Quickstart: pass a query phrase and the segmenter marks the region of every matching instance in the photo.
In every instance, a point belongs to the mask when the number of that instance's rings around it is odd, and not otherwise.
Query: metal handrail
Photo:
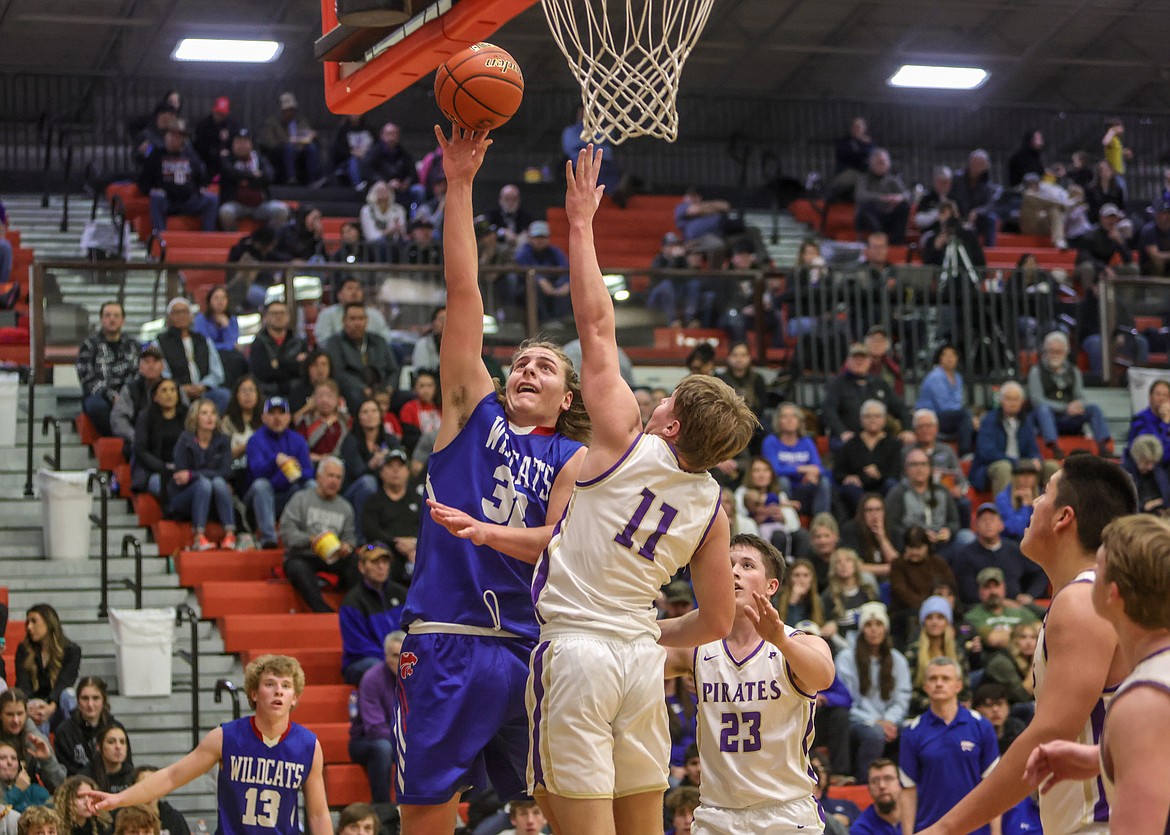
[[[190,622],[190,631],[191,647],[189,651],[179,650],[178,654],[190,664],[192,670],[191,703],[192,748],[197,747],[200,741],[199,668],[199,638],[198,631],[199,619],[198,614],[186,603],[177,606],[177,613],[176,626],[181,626],[185,618]]]
[[[49,464],[53,470],[61,470],[61,433],[60,422],[58,418],[52,415],[45,415],[42,421],[42,429],[41,433],[42,437],[48,434],[49,427],[52,426],[54,433],[54,451],[52,456],[46,455],[43,458],[45,463]]]
[[[35,395],[37,375],[34,368],[29,374],[28,397],[26,411],[27,415],[26,438],[26,482],[24,488],[24,496],[30,498],[34,496],[33,475],[35,465],[34,456]]]
[[[134,592],[136,610],[142,609],[144,585],[143,580],[143,558],[141,541],[132,534],[125,534],[122,541],[121,554],[122,559],[128,558],[130,549],[133,548],[135,555],[135,577],[133,581],[127,578],[123,578],[122,582],[126,587]]]
[[[223,695],[225,692],[230,696],[232,704],[232,713],[233,719],[239,719],[241,715],[241,710],[239,698],[239,688],[235,683],[227,679],[220,679],[216,681],[214,693],[214,701],[218,704],[222,703]]]
[[[109,557],[108,548],[108,518],[109,484],[110,474],[104,471],[98,470],[89,473],[86,486],[87,492],[92,493],[94,483],[99,484],[99,515],[89,514],[89,520],[98,525],[101,536],[100,541],[100,598],[98,614],[99,619],[108,617],[108,594],[109,580],[108,561]]]

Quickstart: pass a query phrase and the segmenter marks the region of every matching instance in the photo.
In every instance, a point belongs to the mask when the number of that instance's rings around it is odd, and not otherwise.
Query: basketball
[[[437,69],[434,89],[437,103],[446,118],[464,129],[480,131],[492,130],[504,124],[515,114],[523,98],[524,82],[519,66],[508,52],[490,43],[479,42],[453,56]]]

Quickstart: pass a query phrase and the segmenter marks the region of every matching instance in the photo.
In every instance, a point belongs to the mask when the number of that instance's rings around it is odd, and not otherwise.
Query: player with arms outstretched
[[[706,470],[742,451],[757,424],[750,410],[728,385],[710,376],[689,376],[658,406],[643,432],[636,398],[620,375],[613,306],[597,261],[591,224],[604,188],[596,184],[602,156],[590,147],[567,165],[566,208],[570,226],[570,292],[582,348],[582,392],[587,409],[599,419],[568,506],[536,568],[532,596],[541,626],[540,642],[532,656],[527,698],[531,730],[529,784],[558,835],[621,833],[641,835],[662,831],[661,797],[666,787],[669,740],[661,677],[666,646],[695,646],[727,635],[735,611],[727,549],[730,525],[719,507],[720,488]],[[661,587],[689,562],[700,608],[682,617],[658,624],[653,603]]]
[[[1107,703],[1128,670],[1112,626],[1094,611],[1091,600],[1096,556],[1105,527],[1115,519],[1136,511],[1137,497],[1131,478],[1117,465],[1092,455],[1070,456],[1033,505],[1033,514],[1021,544],[1021,551],[1044,569],[1055,592],[1042,626],[1033,663],[1036,701],[1035,716],[978,786],[924,832],[934,835],[962,835],[976,830],[1024,799],[1031,792],[1023,774],[1031,752],[1039,745],[1059,740],[1096,743]],[[1040,797],[1041,819],[1045,835],[1068,835],[1072,833],[1106,833],[1109,829],[1109,805],[1097,781],[1066,782]]]
[[[290,714],[304,689],[304,674],[298,660],[286,656],[263,655],[246,667],[244,688],[255,715],[228,722],[210,731],[193,751],[175,763],[154,773],[115,795],[92,790],[85,793],[95,811],[147,804],[163,797],[219,765],[217,835],[298,835],[302,832],[298,809],[298,791],[304,793],[308,830],[312,835],[333,835],[324,785],[322,748],[313,733],[290,720]]]
[[[669,649],[665,676],[694,675],[699,707],[698,744],[702,769],[701,804],[695,812],[691,835],[741,835],[822,832],[825,826],[813,793],[815,781],[809,757],[817,692],[832,685],[834,674],[832,655],[826,641],[785,625],[770,600],[784,579],[785,559],[773,545],[755,535],[740,534],[731,538],[730,552],[736,607],[733,627],[726,639],[690,649]]]
[[[1110,832],[1128,835],[1160,835],[1170,831],[1170,749],[1163,735],[1170,725],[1170,524],[1147,514],[1120,518],[1106,528],[1097,560],[1092,602],[1097,612],[1115,627],[1123,654],[1135,665],[1110,701],[1098,747],[1061,740],[1036,747],[1028,761],[1028,781],[1045,795],[1066,781],[1081,782],[1102,776],[1110,811]]]
[[[539,634],[530,591],[537,544],[522,562],[494,548],[454,536],[425,514],[420,529],[414,575],[401,620],[408,634],[401,651],[396,734],[398,762],[397,791],[404,835],[449,835],[454,831],[459,794],[469,786],[484,787],[489,779],[502,801],[524,796],[528,721],[524,698],[529,656]],[[478,521],[496,523],[522,540],[530,529],[542,529],[544,542],[565,507],[583,457],[589,427],[573,367],[556,344],[525,342],[514,357],[504,390],[499,394],[482,360],[484,308],[479,288],[477,243],[473,227],[472,185],[490,143],[487,135],[454,128],[449,139],[436,127],[448,184],[443,235],[448,317],[440,351],[443,415],[427,475],[427,497]]]

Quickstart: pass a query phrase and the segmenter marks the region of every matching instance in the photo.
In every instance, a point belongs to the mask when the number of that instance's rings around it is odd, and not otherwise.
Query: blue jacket
[[[939,414],[952,411],[961,411],[966,409],[964,394],[964,381],[962,375],[956,372],[954,386],[949,380],[945,372],[940,366],[936,366],[923,379],[915,406],[916,409],[927,408]]]
[[[761,455],[769,461],[779,478],[788,478],[794,486],[803,482],[803,475],[796,470],[797,466],[816,465],[821,471],[822,477],[828,477],[828,473],[823,464],[813,439],[806,436],[799,438],[795,446],[789,446],[783,443],[776,434],[769,433],[763,440]]]
[[[1007,437],[1002,409],[997,407],[986,415],[981,420],[976,439],[974,458],[969,478],[977,490],[984,491],[988,489],[987,469],[994,462],[1007,459],[1006,453]],[[1012,461],[1040,458],[1040,451],[1037,441],[1038,430],[1031,412],[1020,412],[1017,439],[1020,457]]]
[[[1149,407],[1135,414],[1131,422],[1127,438],[1127,446],[1130,447],[1138,436],[1148,434],[1157,437],[1163,446],[1163,465],[1170,465],[1170,423],[1163,422]],[[1127,448],[1126,455],[1126,460],[1132,460]]]
[[[206,449],[200,446],[194,433],[185,430],[176,442],[173,453],[174,471],[189,470],[195,475],[211,479],[218,477],[226,479],[229,477],[233,460],[229,438],[220,431],[213,432],[210,443]],[[168,492],[169,502],[172,506],[177,496],[193,488],[193,480],[184,485],[172,484]]]
[[[1031,520],[1033,508],[1029,505],[1021,505],[1018,509],[1013,506],[1012,495],[1012,485],[1008,484],[995,498],[995,504],[1004,523],[1004,534],[1017,540],[1022,539],[1024,532]]]
[[[383,659],[385,654],[383,643],[388,634],[400,628],[402,611],[405,602],[407,590],[396,583],[387,580],[380,592],[363,581],[348,592],[339,609],[339,621],[343,647],[342,669],[365,658]]]
[[[248,485],[258,479],[263,478],[271,482],[273,489],[277,492],[286,491],[291,486],[276,462],[277,454],[282,453],[295,457],[300,463],[302,472],[301,480],[313,478],[314,469],[307,443],[303,436],[291,429],[287,429],[278,435],[266,426],[261,426],[247,442],[246,453],[248,464]]]
[[[221,327],[210,318],[199,312],[195,317],[192,330],[203,335],[219,350],[236,350],[239,337],[239,324],[236,316],[230,316],[227,327]]]

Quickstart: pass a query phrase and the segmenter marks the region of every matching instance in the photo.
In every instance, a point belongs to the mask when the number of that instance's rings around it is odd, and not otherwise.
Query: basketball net
[[[678,134],[677,97],[680,77],[685,62],[707,22],[714,0],[541,0],[552,33],[582,89],[583,121],[582,140],[607,141],[616,145],[632,137],[648,136],[674,142]],[[617,8],[624,4],[624,16]]]

